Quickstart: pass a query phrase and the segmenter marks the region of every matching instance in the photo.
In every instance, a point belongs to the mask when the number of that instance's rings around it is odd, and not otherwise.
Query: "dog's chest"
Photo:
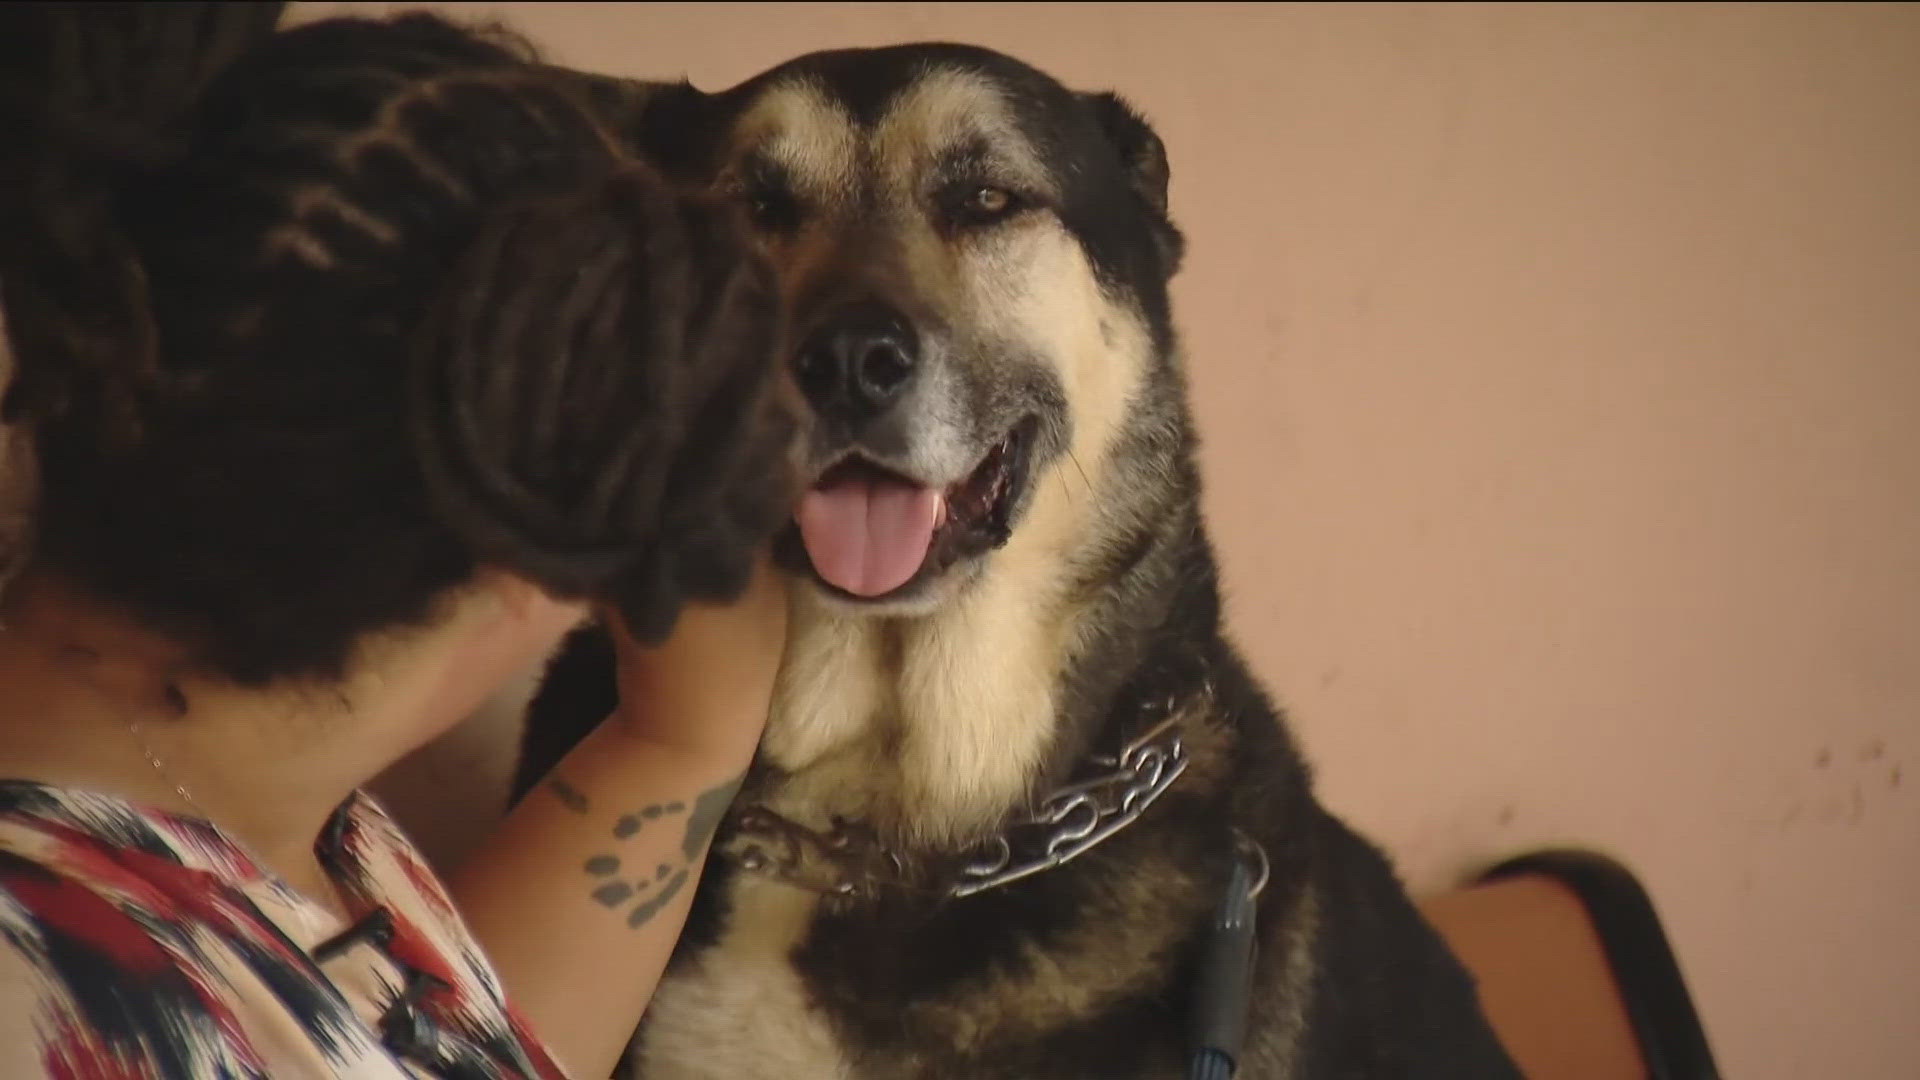
[[[814,1006],[790,957],[810,927],[818,899],[811,893],[744,874],[729,884],[729,924],[721,939],[663,982],[650,1004],[644,1036],[637,1052],[637,1075],[643,1080],[849,1080],[855,1075],[826,1017]]]

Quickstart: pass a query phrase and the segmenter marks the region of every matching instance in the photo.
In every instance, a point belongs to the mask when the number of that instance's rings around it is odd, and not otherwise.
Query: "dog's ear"
[[[727,127],[714,115],[718,99],[683,80],[676,83],[650,84],[645,109],[635,130],[635,143],[644,159],[667,175],[683,180],[702,179],[712,164]]]
[[[1163,141],[1138,111],[1117,94],[1110,92],[1092,92],[1079,95],[1081,102],[1091,113],[1108,142],[1117,153],[1132,187],[1154,216],[1154,234],[1169,276],[1178,268],[1184,248],[1184,238],[1172,221],[1169,211],[1170,170]]]
[[[1167,213],[1170,172],[1163,142],[1136,110],[1117,94],[1110,92],[1082,93],[1081,99],[1091,111],[1108,141],[1117,152],[1135,189],[1153,209],[1163,214]]]
[[[669,178],[684,179],[704,166],[720,128],[710,117],[715,98],[686,82],[659,82],[627,79],[552,69],[563,77],[577,82],[609,131],[615,133],[623,148]]]

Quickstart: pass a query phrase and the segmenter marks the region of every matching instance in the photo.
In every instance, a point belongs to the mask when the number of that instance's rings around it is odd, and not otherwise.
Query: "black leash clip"
[[[1228,1080],[1236,1074],[1243,1049],[1251,1003],[1252,979],[1257,949],[1256,931],[1258,898],[1266,886],[1270,869],[1264,849],[1236,829],[1234,833],[1235,864],[1220,904],[1211,923],[1193,997],[1192,1031],[1193,1045],[1188,1080]]]

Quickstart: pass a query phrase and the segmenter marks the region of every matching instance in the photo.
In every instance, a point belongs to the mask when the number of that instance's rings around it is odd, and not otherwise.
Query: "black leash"
[[[1258,900],[1267,883],[1270,868],[1263,848],[1236,830],[1234,837],[1236,861],[1210,927],[1205,952],[1195,984],[1191,1022],[1193,1047],[1187,1080],[1230,1080],[1237,1072],[1243,1050],[1251,1002],[1252,979],[1257,949],[1256,931]]]

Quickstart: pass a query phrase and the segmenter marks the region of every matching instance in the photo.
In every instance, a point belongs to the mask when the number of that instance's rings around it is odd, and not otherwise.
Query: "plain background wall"
[[[1192,243],[1177,290],[1236,637],[1291,711],[1330,804],[1387,845],[1416,889],[1438,889],[1488,859],[1541,843],[1576,842],[1611,850],[1643,874],[1669,923],[1728,1076],[1909,1079],[1920,1055],[1920,285],[1920,8],[1906,7],[1313,7],[1200,5],[499,5],[443,5],[501,15],[569,64],[721,87],[802,50],[931,38],[971,41],[1013,52],[1081,87],[1119,87],[1148,111],[1171,149],[1174,208]]]

